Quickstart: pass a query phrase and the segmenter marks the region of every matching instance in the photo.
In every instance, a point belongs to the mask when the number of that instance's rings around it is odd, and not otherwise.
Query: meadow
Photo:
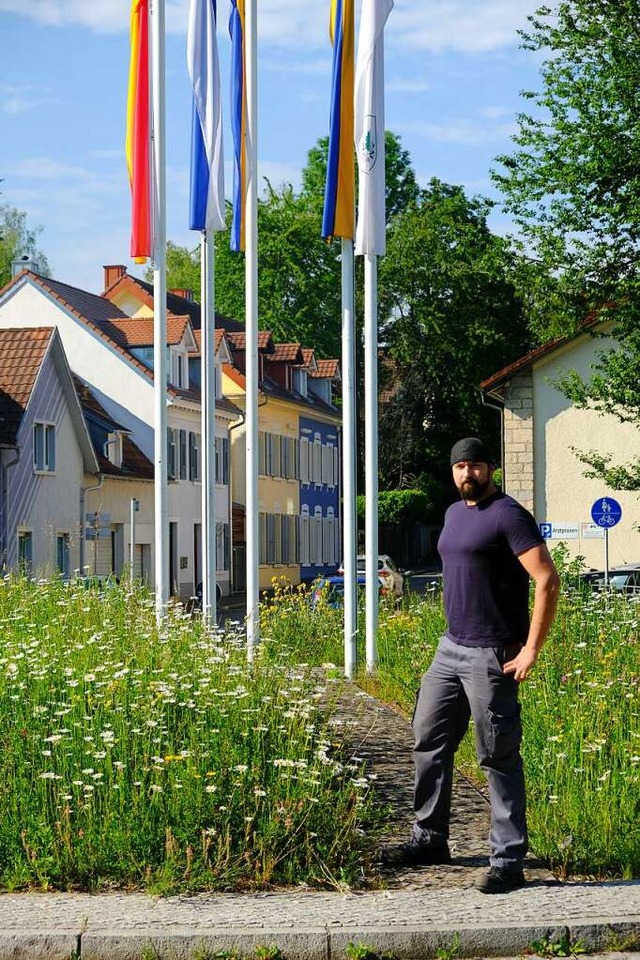
[[[369,781],[347,751],[348,727],[337,720],[334,707],[341,685],[334,672],[297,661],[284,646],[263,638],[251,670],[240,635],[232,632],[208,634],[201,622],[175,608],[158,631],[152,595],[142,589],[117,588],[102,594],[79,585],[6,578],[0,585],[0,890],[142,888],[155,892],[244,889],[302,883],[333,888],[361,884],[368,830],[379,815],[372,804]]]
[[[261,609],[261,641],[249,668],[240,630],[210,631],[177,606],[158,630],[152,596],[141,587],[112,589],[102,594],[79,585],[11,578],[0,583],[0,804],[0,889],[146,889],[153,892],[255,889],[297,884],[338,889],[378,883],[374,862],[376,833],[383,816],[368,778],[349,748],[349,725],[337,709],[342,659],[341,612],[322,603],[313,607],[305,590],[280,583]],[[567,580],[554,630],[532,677],[522,687],[531,848],[561,876],[640,877],[640,607],[623,597],[583,595]],[[410,715],[420,677],[432,657],[444,624],[440,601],[409,596],[400,607],[383,604],[381,611],[376,675],[358,675],[360,686]],[[459,751],[458,766],[470,777],[479,778],[470,734]]]

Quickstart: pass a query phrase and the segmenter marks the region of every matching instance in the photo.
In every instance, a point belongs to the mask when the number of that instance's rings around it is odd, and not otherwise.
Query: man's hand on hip
[[[537,659],[536,654],[529,648],[525,645],[519,652],[516,657],[511,660],[506,662],[503,667],[503,672],[507,674],[512,673],[516,681],[521,682],[526,680]]]

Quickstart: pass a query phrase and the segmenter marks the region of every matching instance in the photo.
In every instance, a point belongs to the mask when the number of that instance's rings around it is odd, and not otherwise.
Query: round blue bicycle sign
[[[591,516],[593,521],[596,525],[606,529],[613,527],[621,520],[622,512],[620,504],[613,498],[606,496],[599,499],[592,505],[591,512]]]

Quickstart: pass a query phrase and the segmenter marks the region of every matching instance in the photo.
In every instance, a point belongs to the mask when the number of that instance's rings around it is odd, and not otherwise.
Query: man
[[[431,665],[422,680],[413,720],[415,775],[414,809],[415,821],[411,840],[387,856],[387,862],[408,865],[446,863],[450,861],[448,842],[454,753],[473,717],[477,758],[488,780],[491,806],[490,868],[477,885],[481,893],[503,893],[525,884],[522,866],[527,849],[524,775],[520,752],[521,730],[518,688],[534,667],[555,615],[559,577],[532,515],[513,499],[499,491],[493,482],[494,460],[482,440],[470,436],[454,444],[451,454],[453,481],[462,499],[448,508],[438,546],[443,565],[444,598],[447,628]],[[529,576],[535,583],[533,610],[529,621]]]

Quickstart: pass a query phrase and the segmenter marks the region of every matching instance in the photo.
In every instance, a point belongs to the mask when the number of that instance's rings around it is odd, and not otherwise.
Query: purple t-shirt
[[[448,627],[446,634],[449,639],[464,646],[495,647],[526,641],[529,627],[529,576],[518,559],[518,555],[544,542],[533,516],[511,497],[499,492],[471,507],[462,500],[452,505],[446,512],[444,526],[437,546],[443,562],[444,601]]]

